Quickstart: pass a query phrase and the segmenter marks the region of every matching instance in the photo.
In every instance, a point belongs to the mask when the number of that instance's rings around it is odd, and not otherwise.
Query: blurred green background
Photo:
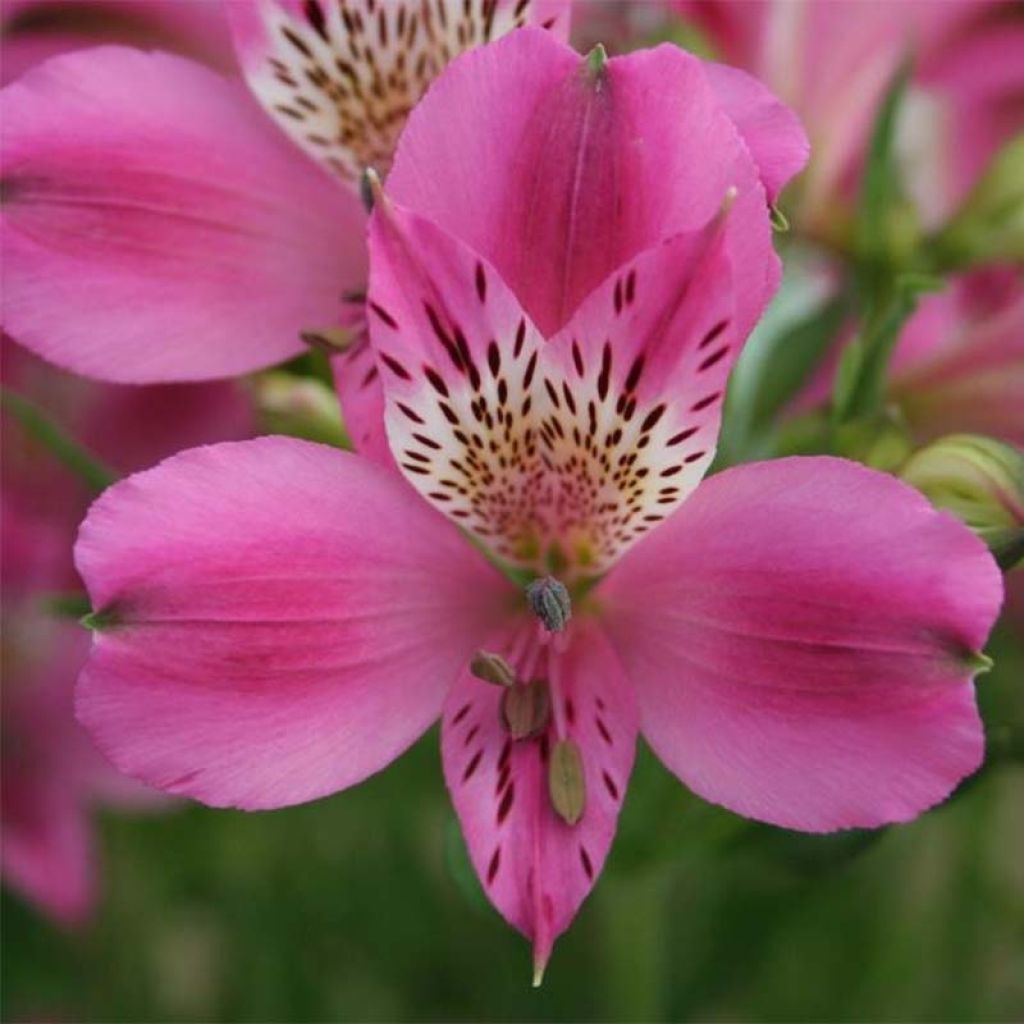
[[[542,989],[531,990],[529,947],[485,903],[472,876],[441,780],[436,734],[430,734],[394,766],[355,790],[297,809],[260,814],[214,811],[185,803],[165,812],[101,818],[105,892],[95,924],[78,934],[61,933],[6,892],[3,899],[2,1013],[6,1021],[152,1021],[485,1020],[1016,1021],[1024,1019],[1024,765],[1022,761],[1024,647],[1005,627],[990,648],[998,667],[978,682],[990,738],[988,765],[944,806],[907,825],[873,833],[803,836],[749,823],[690,795],[642,749],[606,872],[569,933],[558,943]]]

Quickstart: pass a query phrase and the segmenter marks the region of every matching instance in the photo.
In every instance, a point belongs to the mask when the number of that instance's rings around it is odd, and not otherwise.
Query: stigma
[[[530,608],[549,632],[562,632],[571,618],[571,602],[569,592],[565,585],[555,578],[548,576],[535,580],[526,587],[526,596]]]

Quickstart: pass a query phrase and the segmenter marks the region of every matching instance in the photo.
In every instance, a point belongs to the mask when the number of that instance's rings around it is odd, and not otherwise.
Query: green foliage
[[[99,493],[116,480],[117,475],[61,427],[41,408],[29,399],[5,388],[0,391],[3,408],[9,411],[27,433],[46,448],[69,470],[92,490]]]

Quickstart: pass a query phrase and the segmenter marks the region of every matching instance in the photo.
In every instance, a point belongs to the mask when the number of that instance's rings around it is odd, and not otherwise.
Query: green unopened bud
[[[255,382],[256,405],[270,431],[338,446],[345,446],[346,439],[337,398],[330,388],[317,379],[283,372],[270,372],[259,375]]]
[[[923,493],[936,507],[949,511],[985,541],[1003,569],[1011,568],[1024,558],[1024,452],[1011,445],[990,438],[974,435],[952,435],[934,442],[913,455],[902,469],[902,478]]]
[[[504,687],[513,687],[517,680],[512,669],[501,655],[481,650],[476,653],[471,660],[470,667],[472,674],[483,681]]]
[[[1024,260],[1024,133],[1008,142],[995,156],[960,209],[935,240],[938,259],[944,269],[958,269],[981,263]]]
[[[543,680],[535,680],[528,683],[518,684],[506,689],[501,698],[500,707],[501,720],[506,730],[513,739],[525,739],[539,734],[546,726],[550,717],[550,699],[547,682]]]
[[[585,778],[582,759],[578,746],[570,739],[557,741],[552,748],[549,760],[548,783],[549,796],[554,810],[568,825],[575,825],[581,818],[585,808],[586,795]]]
[[[896,472],[912,452],[912,442],[906,427],[895,410],[888,409],[876,415],[858,418],[844,423],[836,430],[836,446],[843,455],[884,472]]]

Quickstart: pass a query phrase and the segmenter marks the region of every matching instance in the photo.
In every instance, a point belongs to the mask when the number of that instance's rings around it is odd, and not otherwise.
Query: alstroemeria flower
[[[548,336],[560,329],[587,295],[628,259],[671,234],[697,230],[716,214],[727,191],[736,193],[723,244],[736,257],[736,336],[746,337],[778,285],[780,270],[772,245],[767,206],[807,159],[807,139],[793,113],[745,73],[702,61],[671,45],[611,60],[598,76],[578,54],[536,30],[525,30],[460,58],[440,77],[410,117],[387,181],[389,194],[467,243],[496,266],[534,322]],[[383,399],[372,352],[363,344],[338,361],[337,380],[347,423],[361,453],[388,453],[383,431]]]
[[[903,331],[893,356],[889,394],[903,411],[916,436],[927,441],[947,433],[970,432],[990,435],[1024,447],[1024,303],[1019,272],[1007,269],[976,272],[953,282],[947,293],[926,297]]]
[[[900,63],[909,55],[914,58],[914,74],[906,110],[898,130],[898,144],[908,164],[907,185],[929,225],[939,223],[965,195],[990,156],[1019,127],[1024,78],[1020,57],[1024,28],[1003,3],[974,0],[907,0],[894,4],[879,0],[768,0],[762,3],[727,0],[668,0],[667,5],[702,25],[726,59],[760,78],[798,112],[808,129],[815,156],[803,180],[797,217],[812,228],[835,216],[837,206],[851,195],[859,174],[876,108]]]
[[[227,4],[240,64],[264,111],[245,86],[184,58],[111,46],[68,54],[34,68],[2,92],[4,325],[17,340],[61,367],[101,379],[138,383],[225,377],[271,365],[302,351],[301,331],[337,324],[345,313],[344,294],[365,289],[365,216],[352,180],[368,159],[385,166],[407,113],[451,56],[526,23],[538,23],[563,36],[568,28],[568,0],[514,0],[329,3],[318,0],[232,0]],[[301,153],[267,117],[267,113],[320,164]]]
[[[0,812],[0,858],[4,882],[62,926],[81,925],[94,908],[101,885],[91,817],[97,805],[134,810],[163,800],[115,772],[73,717],[73,690],[90,645],[78,623],[49,609],[48,600],[81,589],[71,558],[75,529],[90,500],[90,491],[22,428],[5,407],[3,419],[2,512],[0,519],[2,634],[0,649],[3,808]],[[4,340],[2,355],[4,389],[57,409],[60,423],[114,469],[130,472],[188,444],[250,436],[256,425],[241,388],[228,383],[135,388],[100,385],[68,377]]]
[[[923,442],[951,433],[980,433],[1024,446],[1024,299],[1021,295],[1019,271],[1009,268],[991,268],[954,278],[945,292],[924,297],[901,332],[891,361],[886,400],[898,406],[916,440]],[[852,324],[793,405],[795,413],[825,407],[831,394],[840,353],[854,332]]]
[[[476,246],[380,194],[371,224],[370,324],[391,449],[405,479],[365,458],[281,437],[193,450],[112,487],[91,509],[75,552],[101,626],[79,687],[79,716],[118,767],[150,784],[218,806],[269,808],[317,798],[357,782],[386,765],[440,716],[445,777],[484,890],[508,921],[532,939],[538,971],[603,868],[640,733],[693,791],[740,813],[796,829],[823,830],[906,821],[943,798],[982,761],[983,738],[971,680],[1001,599],[1001,576],[982,543],[899,481],[838,459],[796,459],[739,467],[697,486],[714,450],[726,375],[747,334],[752,252],[763,280],[770,268],[742,239],[751,226],[720,192],[702,224],[655,239],[588,286],[581,284],[603,237],[577,236],[566,263],[545,264],[553,289],[529,261],[552,250],[516,239],[518,173],[542,199],[549,182],[528,173],[535,150],[492,183],[501,134],[495,130],[479,188],[460,193],[463,205],[490,213],[474,230],[484,243],[505,233],[504,270]],[[609,106],[645,112],[661,128],[653,83],[692,66],[669,48],[596,67],[577,63],[563,87],[589,97],[590,118],[535,127],[556,150]],[[575,210],[604,209],[625,175],[636,182],[653,136],[640,131],[625,150],[599,134],[583,150],[620,175],[580,184]],[[501,84],[499,67],[481,50],[437,83],[438,96],[461,82]],[[551,75],[563,59],[528,34],[492,50],[541,57],[509,72]],[[525,593],[486,561],[478,546],[537,574]],[[565,317],[551,329],[525,307],[520,286]],[[664,212],[675,184],[667,173],[662,188],[633,198]],[[411,149],[425,144],[433,125],[417,114]],[[690,123],[696,147],[716,121]],[[436,124],[438,152],[454,127]],[[405,141],[391,183],[401,188]],[[618,160],[601,162],[606,143]]]

